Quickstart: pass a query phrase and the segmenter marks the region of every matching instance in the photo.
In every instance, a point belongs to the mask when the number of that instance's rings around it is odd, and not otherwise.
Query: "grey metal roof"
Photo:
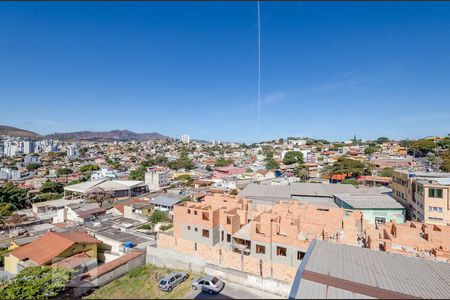
[[[169,207],[173,206],[181,201],[181,200],[182,199],[173,197],[171,196],[161,195],[156,197],[150,202],[156,205],[166,206]]]
[[[359,190],[352,185],[342,184],[332,184],[310,183],[291,183],[290,185],[284,186],[277,186],[253,184],[250,184],[239,193],[240,196],[254,198],[262,197],[285,198],[291,198],[292,195],[299,196],[322,197],[328,197],[332,198],[332,194],[337,193],[351,193]]]
[[[335,194],[334,196],[339,199],[356,209],[404,209],[404,207],[392,197],[385,194]]]
[[[422,298],[450,298],[450,264],[423,259],[394,254],[357,247],[316,240],[308,251],[310,255],[304,266],[304,270],[321,274],[395,292]],[[307,289],[302,289],[300,284],[296,298],[304,298],[312,292]],[[328,298],[335,298],[327,294]],[[336,298],[340,295],[336,294]]]

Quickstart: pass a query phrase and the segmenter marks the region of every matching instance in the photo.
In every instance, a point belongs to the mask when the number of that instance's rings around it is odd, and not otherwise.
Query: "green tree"
[[[44,182],[40,189],[40,192],[43,193],[63,193],[64,191],[64,187],[62,183],[50,181],[51,180],[46,180],[48,181]]]
[[[387,177],[392,177],[393,175],[393,169],[388,167],[384,168],[380,173],[380,176]]]
[[[439,147],[443,148],[444,149],[450,149],[450,137],[445,137],[445,138],[437,143]]]
[[[71,270],[63,268],[54,268],[47,266],[30,266],[20,271],[18,275],[4,289],[0,290],[0,299],[48,299],[57,296],[65,290],[66,285],[74,272]]]
[[[375,141],[379,144],[383,144],[381,143],[389,142],[390,140],[389,138],[385,137],[380,137]]]
[[[420,139],[413,143],[410,147],[410,151],[417,151],[421,153],[422,154],[426,154],[434,150],[437,146],[437,145],[433,140],[427,139]]]
[[[309,178],[309,172],[308,168],[304,165],[303,164],[298,164],[294,170],[294,175],[297,177],[301,178],[303,180],[308,180]]]
[[[364,154],[369,155],[370,155],[374,153],[379,151],[379,147],[375,146],[369,146],[364,149]]]
[[[56,171],[56,173],[59,177],[60,176],[68,175],[73,173],[73,170],[69,168],[61,168]]]
[[[26,168],[29,171],[35,170],[39,168],[41,165],[38,163],[31,163],[27,165]]]
[[[0,203],[9,203],[13,205],[18,209],[21,209],[27,207],[27,202],[28,204],[31,199],[28,195],[27,190],[16,187],[13,183],[8,183],[0,187]]]
[[[234,196],[238,195],[238,193],[237,189],[233,189],[230,191],[230,195],[234,195]]]
[[[151,222],[154,224],[156,224],[164,221],[167,220],[167,214],[165,212],[157,210],[155,210],[151,216]]]
[[[246,174],[247,173],[252,173],[253,171],[254,170],[248,167],[245,169]]]
[[[84,173],[85,172],[95,171],[100,170],[100,167],[98,165],[94,164],[88,164],[81,166],[79,170]]]
[[[341,180],[341,184],[350,184],[356,186],[360,185],[359,184],[357,180],[355,179],[346,179],[342,181]]]
[[[267,153],[266,151],[265,157],[266,169],[269,170],[275,170],[279,168],[279,164],[273,159],[273,153],[269,151]]]
[[[100,207],[103,207],[103,205],[111,202],[113,198],[113,194],[111,191],[107,191],[99,187],[92,189],[85,194],[84,197],[86,199],[90,202],[94,202],[98,203]]]
[[[370,175],[372,166],[364,163],[360,161],[349,158],[343,157],[339,157],[337,161],[330,167],[322,169],[322,174],[329,175],[331,176],[335,174],[347,174],[351,176]]]
[[[221,157],[217,159],[215,163],[215,167],[221,167],[228,166],[234,163],[235,162],[231,159],[226,159],[223,157]]]
[[[295,163],[298,163],[303,164],[303,156],[302,152],[298,151],[288,151],[285,155],[283,159],[283,164],[287,165],[291,165]]]
[[[207,165],[205,169],[205,170],[210,172],[213,171],[212,167],[209,165]]]

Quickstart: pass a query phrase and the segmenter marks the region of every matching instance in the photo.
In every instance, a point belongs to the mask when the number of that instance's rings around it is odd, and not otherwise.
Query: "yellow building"
[[[395,170],[393,174],[393,180],[391,185],[393,192],[393,197],[401,203],[407,208],[407,214],[411,220],[434,224],[446,225],[450,225],[450,173],[432,172],[420,172],[401,170]]]
[[[29,266],[36,266],[51,265],[75,255],[82,254],[88,259],[97,259],[97,245],[102,242],[94,238],[85,232],[77,231],[73,232],[67,232],[61,233],[49,232],[28,244],[15,249],[8,253],[4,258],[5,264],[5,271],[16,275],[21,270]]]

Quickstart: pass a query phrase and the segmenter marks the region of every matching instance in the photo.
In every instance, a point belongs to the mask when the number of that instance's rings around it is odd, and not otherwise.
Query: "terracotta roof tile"
[[[101,242],[84,232],[77,231],[79,232],[70,232],[60,233],[48,232],[38,239],[30,243],[10,252],[10,255],[12,255],[23,261],[28,259],[39,265],[44,265],[48,263],[53,259],[76,243],[80,244],[97,243]]]

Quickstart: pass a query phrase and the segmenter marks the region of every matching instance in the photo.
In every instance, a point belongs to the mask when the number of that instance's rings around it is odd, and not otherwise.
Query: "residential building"
[[[170,183],[170,174],[169,169],[162,167],[151,167],[149,168],[148,168],[145,174],[145,183],[150,191],[156,191],[160,190],[164,187],[168,186]]]
[[[29,154],[34,152],[35,148],[35,143],[32,141],[24,141],[23,146],[23,153],[25,154]]]
[[[32,163],[36,164],[40,164],[41,163],[39,157],[30,155],[28,155],[24,157],[24,164],[25,166]]]
[[[404,170],[395,170],[393,174],[393,180],[391,185],[394,198],[404,205],[407,209],[407,213],[409,218],[414,221],[418,221],[428,223],[445,225],[450,224],[450,173],[410,171]]]
[[[189,135],[185,134],[181,136],[181,141],[186,144],[189,144],[190,143],[190,139]]]
[[[88,221],[93,220],[97,217],[106,213],[106,209],[100,206],[96,203],[72,203],[74,204],[69,204],[60,209],[58,209],[57,214],[53,219],[53,223],[63,223],[80,224],[84,224]]]
[[[372,298],[389,299],[440,298],[445,299],[450,297],[450,292],[448,280],[450,273],[450,264],[419,259],[396,254],[390,254],[363,248],[317,240],[313,240],[302,262],[299,267],[292,284],[289,299],[365,299]]]
[[[78,254],[82,254],[88,261],[93,260],[97,261],[97,246],[101,242],[86,233],[81,231],[60,233],[49,232],[37,239],[8,253],[5,257],[5,271],[13,274],[17,274],[23,269],[29,266],[36,266],[53,265],[63,260]]]
[[[166,194],[160,195],[154,198],[150,201],[154,206],[156,210],[164,211],[168,212],[173,210],[174,206],[179,203],[180,203],[183,196],[175,194],[169,193],[170,194]]]
[[[91,177],[90,180],[109,179],[116,179],[118,178],[117,174],[113,170],[109,170],[108,166],[102,166],[99,171],[94,171],[91,173]]]
[[[79,149],[79,145],[76,143],[69,145],[67,149],[67,157],[70,159],[78,158],[80,155]]]
[[[219,179],[226,176],[236,175],[241,174],[245,172],[245,168],[233,167],[219,167],[214,169],[214,178],[218,178]]]
[[[248,199],[219,196],[206,196],[204,201],[199,203],[191,202],[185,202],[174,207],[174,237],[183,240],[188,240],[193,242],[227,249],[256,258],[291,267],[296,267],[303,257],[311,241],[315,238],[360,246],[362,242],[358,240],[358,233],[362,232],[363,225],[362,214],[356,211],[352,212],[339,208],[321,207],[295,201],[281,201],[269,210],[263,211],[253,210]]]
[[[358,210],[362,212],[364,220],[371,224],[383,224],[393,220],[397,223],[404,223],[406,220],[406,208],[389,195],[385,194],[357,193],[351,194],[334,194],[335,203],[342,208],[350,210]]]

